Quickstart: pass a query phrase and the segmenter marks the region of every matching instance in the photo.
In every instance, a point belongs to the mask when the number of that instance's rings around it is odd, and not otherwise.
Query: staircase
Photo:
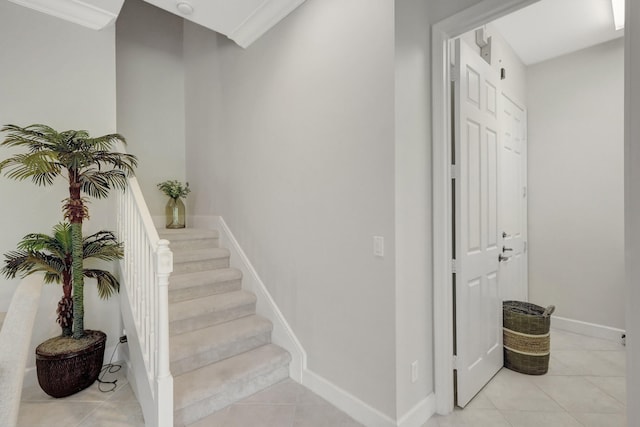
[[[174,270],[170,278],[169,293],[170,368],[174,379],[174,427],[187,426],[234,402],[263,389],[289,376],[290,355],[283,349],[271,343],[272,323],[268,320],[255,314],[256,297],[253,293],[243,290],[241,285],[242,273],[229,265],[229,250],[219,247],[219,236],[218,231],[188,228],[175,230],[162,229],[158,231],[161,238],[169,240],[174,256]]]

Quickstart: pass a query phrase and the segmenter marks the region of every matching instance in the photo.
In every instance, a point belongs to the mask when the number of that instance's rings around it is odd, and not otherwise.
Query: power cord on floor
[[[110,358],[109,363],[102,366],[100,375],[97,380],[99,384],[98,385],[98,389],[102,392],[113,392],[117,387],[117,379],[110,381],[104,381],[103,379],[106,374],[110,374],[117,373],[122,367],[121,365],[112,363],[115,353],[118,347],[121,343],[126,342],[126,336],[123,342],[122,337],[117,344]],[[103,388],[103,384],[109,384]]]

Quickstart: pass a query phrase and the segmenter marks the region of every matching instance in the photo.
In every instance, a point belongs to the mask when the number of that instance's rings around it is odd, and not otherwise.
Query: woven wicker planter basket
[[[59,398],[69,396],[87,388],[97,380],[103,363],[106,339],[106,334],[100,331],[85,330],[87,345],[83,348],[73,351],[60,352],[47,350],[47,344],[53,340],[61,339],[56,337],[46,341],[36,348],[36,364],[38,381],[42,390],[52,397]]]
[[[503,306],[503,333],[504,355],[504,367],[524,374],[537,375],[545,374],[548,370],[550,351],[550,316],[556,307],[552,306],[545,308],[529,303],[517,301],[504,301]]]

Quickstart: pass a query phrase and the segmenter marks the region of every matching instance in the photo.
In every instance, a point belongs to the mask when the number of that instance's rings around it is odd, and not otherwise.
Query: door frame
[[[507,14],[534,3],[539,0],[482,0],[481,2],[433,25],[431,58],[432,62],[431,78],[432,96],[432,136],[433,222],[433,305],[434,327],[434,385],[436,401],[436,413],[447,414],[453,411],[454,390],[453,377],[453,327],[452,266],[452,225],[451,156],[451,105],[449,40]]]

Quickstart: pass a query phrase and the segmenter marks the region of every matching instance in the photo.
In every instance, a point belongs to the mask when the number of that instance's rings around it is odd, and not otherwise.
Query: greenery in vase
[[[125,144],[125,140],[120,134],[109,134],[93,138],[85,130],[70,130],[59,132],[48,126],[39,123],[25,127],[6,125],[0,131],[8,133],[1,146],[24,148],[27,152],[14,155],[0,163],[0,171],[10,178],[20,180],[30,179],[38,186],[51,186],[56,178],[63,177],[67,180],[69,195],[63,206],[64,216],[70,222],[72,247],[73,326],[73,338],[78,339],[84,337],[84,280],[82,223],[88,216],[87,200],[83,194],[100,199],[106,198],[112,188],[125,189],[127,184],[127,176],[132,176],[137,165],[136,156],[111,150],[118,141]]]
[[[72,286],[72,238],[71,225],[67,223],[59,223],[53,229],[53,235],[33,233],[27,235],[18,243],[17,250],[5,254],[5,264],[0,272],[7,278],[12,279],[18,275],[22,278],[34,273],[44,272],[44,283],[62,283],[63,295],[58,304],[57,313],[57,321],[62,329],[62,336],[72,336],[73,313]],[[108,261],[114,261],[122,258],[124,254],[123,246],[111,231],[99,231],[83,239],[82,246],[83,250],[82,254],[83,260],[94,259]],[[119,291],[120,285],[116,277],[111,273],[105,270],[90,268],[84,268],[83,273],[84,277],[93,278],[97,281],[98,293],[101,298],[105,299]]]
[[[188,182],[184,185],[180,182],[176,180],[168,180],[161,183],[157,184],[157,186],[164,194],[173,199],[184,198],[189,194],[191,190]]]

